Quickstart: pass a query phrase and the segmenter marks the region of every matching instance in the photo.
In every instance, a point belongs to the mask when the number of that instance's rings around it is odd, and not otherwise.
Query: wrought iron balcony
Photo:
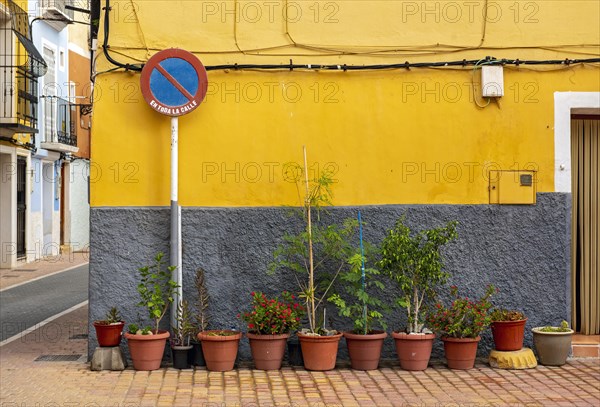
[[[43,137],[41,141],[41,147],[48,150],[52,150],[64,152],[78,152],[76,131],[77,109],[76,105],[66,100],[56,96],[42,96],[43,104],[43,122],[44,126]]]
[[[37,133],[38,97],[37,78],[44,75],[47,68],[43,58],[32,42],[29,29],[27,13],[13,2],[9,0],[9,16],[0,13],[0,136],[11,136],[16,133]]]

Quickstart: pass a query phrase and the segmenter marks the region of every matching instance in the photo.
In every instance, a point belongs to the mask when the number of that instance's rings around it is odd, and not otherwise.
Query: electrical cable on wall
[[[474,71],[483,60],[488,65],[536,66],[549,65],[569,66],[575,64],[600,63],[600,58],[540,60],[498,59],[489,56],[483,59],[428,62],[421,62],[411,63],[407,61],[403,63],[361,65],[333,64],[294,64],[290,58],[290,64],[229,64],[206,66],[206,71],[223,70],[296,70],[319,71],[323,70],[338,71],[398,70],[416,68],[474,67]],[[117,67],[105,71],[96,73],[94,77],[100,74],[114,71],[120,68],[125,70],[138,72],[142,70],[144,62],[137,58],[131,57],[124,53],[116,50],[110,51],[131,59],[137,59],[140,63],[129,64],[117,61],[110,55],[109,46],[110,23],[109,14],[111,10],[110,0],[106,0],[104,20],[104,31],[103,52],[108,61]],[[236,41],[237,51],[246,54],[239,46]],[[144,50],[149,52],[150,48],[145,44]],[[482,37],[482,44],[485,38],[485,27]],[[456,52],[465,50],[459,47]]]

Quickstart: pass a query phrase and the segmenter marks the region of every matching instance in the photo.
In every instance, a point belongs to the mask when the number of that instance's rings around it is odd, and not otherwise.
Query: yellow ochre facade
[[[282,64],[281,71],[220,69],[209,71],[207,97],[197,110],[179,119],[179,194],[181,206],[236,207],[293,205],[299,203],[295,185],[289,178],[290,163],[302,163],[302,146],[306,146],[312,171],[333,170],[336,181],[334,203],[340,205],[423,204],[489,204],[489,171],[506,170],[536,170],[536,192],[555,192],[555,92],[600,92],[600,69],[598,63],[572,63],[568,60],[599,57],[600,37],[600,3],[593,1],[446,1],[424,2],[402,1],[239,1],[144,1],[111,3],[108,44],[111,57],[122,63],[142,64],[162,48],[181,48],[193,52],[205,65]],[[115,68],[101,52],[105,14],[101,18],[94,95],[94,126],[92,130],[91,206],[169,206],[170,148],[170,119],[150,109],[140,93],[139,73]],[[344,71],[344,66],[478,60],[488,57],[515,60],[567,60],[564,64],[504,65],[504,97],[487,99],[480,94],[481,65],[356,71]],[[340,70],[286,69],[292,60],[293,64],[340,64]]]

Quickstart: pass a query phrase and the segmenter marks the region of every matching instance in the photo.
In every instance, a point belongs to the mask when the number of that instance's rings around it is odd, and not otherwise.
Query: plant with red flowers
[[[299,326],[305,311],[304,307],[295,301],[295,296],[285,290],[280,297],[269,298],[264,294],[260,292],[252,292],[252,310],[241,314],[240,318],[247,323],[248,331],[255,334],[264,335],[275,335],[287,333],[296,330]]]
[[[466,297],[458,297],[458,288],[452,285],[450,293],[454,299],[450,307],[446,307],[439,303],[436,304],[436,310],[429,316],[428,321],[434,330],[441,333],[442,337],[461,338],[475,338],[491,324],[492,320],[490,313],[492,305],[489,299],[498,290],[492,285],[488,285],[484,295],[479,299],[474,301]]]

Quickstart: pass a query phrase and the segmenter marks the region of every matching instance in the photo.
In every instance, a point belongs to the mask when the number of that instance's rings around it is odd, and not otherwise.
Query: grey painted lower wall
[[[458,285],[462,294],[474,298],[482,294],[488,282],[494,284],[501,290],[493,300],[496,305],[523,310],[529,318],[526,331],[525,346],[532,347],[531,327],[559,322],[570,317],[569,279],[570,271],[570,194],[547,193],[538,195],[536,206],[462,205],[393,205],[360,207],[365,223],[365,240],[378,244],[400,215],[406,212],[408,224],[417,229],[439,226],[450,220],[459,220],[459,238],[445,248],[446,269],[452,273],[449,283]],[[272,253],[286,231],[297,231],[302,225],[289,216],[286,208],[207,208],[195,207],[182,209],[184,297],[192,302],[196,296],[193,284],[194,272],[199,266],[206,270],[211,302],[212,327],[244,329],[236,314],[249,308],[250,292],[256,290],[272,293],[297,290],[292,275],[266,275],[267,266],[272,260]],[[89,310],[90,332],[89,351],[93,353],[96,343],[91,322],[102,317],[111,306],[118,306],[127,322],[135,322],[146,316],[144,309],[136,307],[138,267],[147,264],[159,250],[169,254],[169,208],[91,208],[91,244]],[[334,207],[325,215],[335,221],[356,216],[358,207]],[[395,309],[388,320],[389,330],[396,330],[403,326],[406,318],[403,310]],[[487,331],[480,345],[480,354],[485,354],[492,346],[491,333]],[[387,339],[383,357],[394,357],[393,340]],[[248,343],[243,339],[240,350],[241,359],[250,359]],[[343,329],[351,326],[335,317],[335,328]],[[441,346],[438,342],[433,356],[442,356]],[[389,299],[398,294],[390,284]],[[339,357],[345,357],[343,341]],[[336,315],[335,309],[330,309],[327,315]]]

